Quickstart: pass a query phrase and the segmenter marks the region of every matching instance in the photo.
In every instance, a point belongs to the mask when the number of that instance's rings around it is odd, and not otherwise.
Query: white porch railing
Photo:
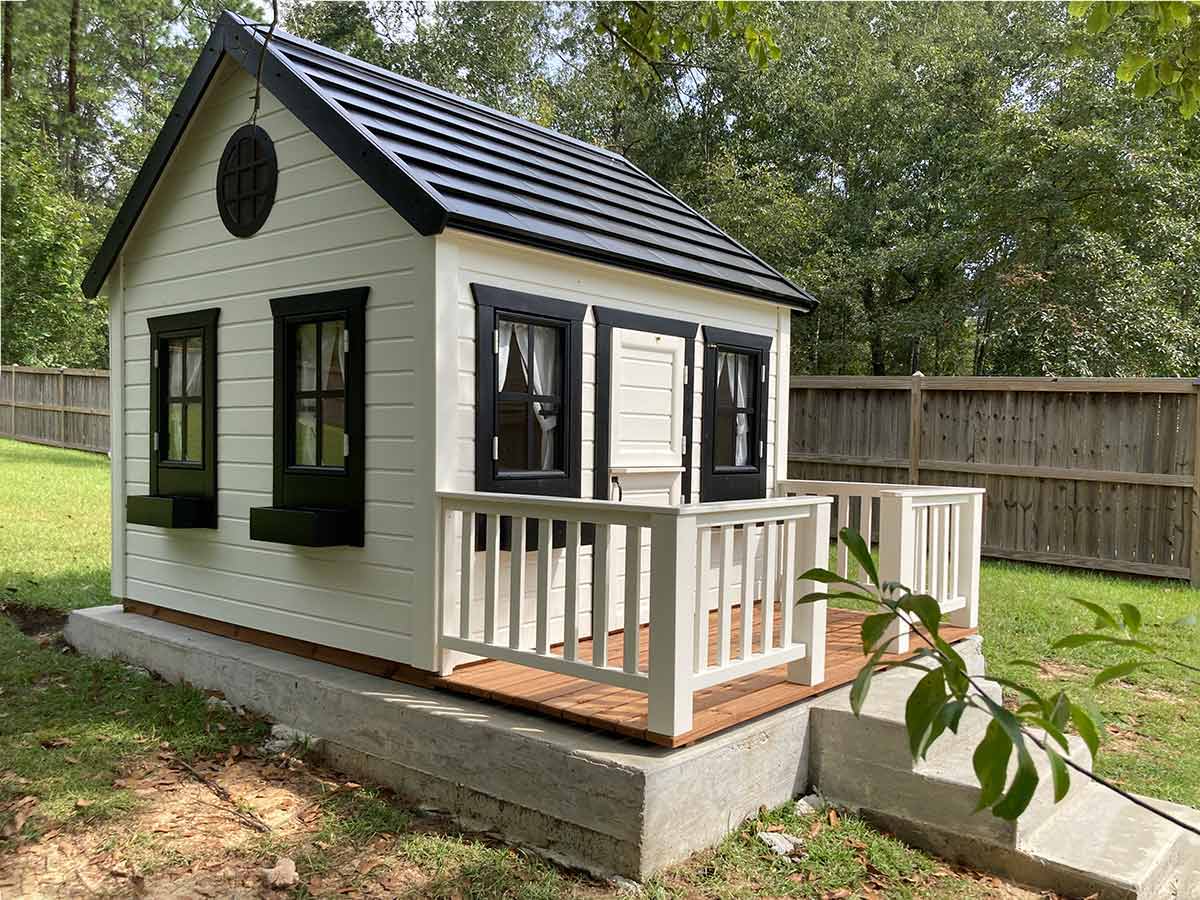
[[[837,529],[853,525],[867,541],[877,543],[880,580],[900,582],[915,591],[935,596],[950,625],[974,628],[978,625],[979,586],[984,488],[912,486],[846,482],[787,480],[779,482],[779,492],[792,496],[821,495],[835,498]],[[835,569],[842,576],[858,575],[839,536]],[[907,651],[910,642],[904,627],[888,636],[895,638],[894,648],[899,652]]]
[[[797,580],[798,574],[828,561],[830,498],[811,496],[679,506],[647,506],[617,502],[498,494],[439,492],[441,511],[439,535],[441,649],[452,652],[445,664],[453,665],[453,653],[499,659],[648,693],[648,731],[675,737],[692,729],[692,695],[699,690],[787,662],[789,680],[813,685],[824,680],[826,613],[824,602],[797,606],[794,600],[818,586]],[[648,625],[648,655],[641,656],[641,629]],[[536,549],[526,546],[529,531],[536,535]],[[477,520],[484,520],[482,540]]]

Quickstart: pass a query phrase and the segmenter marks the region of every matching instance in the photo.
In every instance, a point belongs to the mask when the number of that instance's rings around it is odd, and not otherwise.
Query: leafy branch
[[[933,744],[948,731],[957,734],[965,712],[976,709],[991,718],[971,760],[981,790],[976,812],[986,809],[1005,820],[1016,820],[1031,804],[1040,781],[1032,748],[1042,751],[1050,766],[1055,803],[1068,796],[1071,770],[1190,832],[1200,835],[1200,829],[1161,810],[1071,760],[1068,730],[1072,726],[1095,759],[1100,749],[1100,725],[1092,713],[1061,690],[1047,698],[1031,687],[1009,679],[991,676],[986,679],[1016,692],[1022,702],[1012,711],[992,698],[969,671],[961,655],[939,634],[943,616],[938,600],[928,594],[917,594],[898,582],[882,582],[867,545],[855,529],[842,528],[839,537],[870,583],[864,584],[823,568],[810,569],[799,578],[824,584],[849,586],[849,590],[814,592],[798,600],[802,603],[836,599],[865,600],[881,611],[866,616],[859,631],[864,653],[869,657],[850,688],[850,707],[859,717],[877,671],[887,667],[909,667],[924,673],[906,702],[905,721],[913,761],[925,758]],[[1097,615],[1097,631],[1065,637],[1054,646],[1069,647],[1102,642],[1156,654],[1159,648],[1138,638],[1143,617],[1133,604],[1121,604],[1119,619],[1097,604],[1076,601]],[[887,657],[901,630],[908,629],[924,644],[911,659],[899,661]],[[1159,655],[1130,668],[1127,662],[1105,670],[1096,678],[1099,685],[1157,660],[1191,666]],[[1011,781],[1007,773],[1015,753],[1016,769]],[[1117,635],[1100,630],[1114,628]]]

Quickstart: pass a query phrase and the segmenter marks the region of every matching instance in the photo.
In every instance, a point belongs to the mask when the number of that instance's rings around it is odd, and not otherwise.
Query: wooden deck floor
[[[472,696],[577,723],[590,728],[669,747],[683,746],[773,711],[853,682],[864,659],[858,632],[865,613],[831,609],[828,614],[826,680],[816,688],[789,683],[782,665],[698,692],[694,699],[694,730],[675,738],[648,732],[646,694],[496,660],[465,665],[446,677],[391,661],[264,632],[132,600],[124,600],[124,610],[252,644],[410,684]],[[622,665],[623,635],[618,631],[609,639],[609,665]],[[943,626],[942,635],[952,642],[974,634],[975,630]],[[648,655],[648,626],[640,629],[640,660],[644,668]],[[710,661],[715,661],[717,623],[715,614],[710,617]],[[738,647],[740,610],[734,609],[731,646]],[[591,659],[591,641],[583,640],[580,647],[580,659]],[[759,631],[759,607],[755,607],[756,635]],[[895,661],[904,657],[892,655],[886,658]]]
[[[464,665],[450,675],[433,679],[435,686],[578,723],[585,726],[670,747],[683,746],[749,720],[852,682],[864,661],[858,632],[865,613],[831,608],[828,615],[826,681],[815,688],[786,682],[786,667],[782,665],[698,692],[694,699],[694,730],[674,738],[647,731],[647,696],[643,693],[495,660]],[[620,666],[624,637],[618,631],[609,639],[609,664]],[[953,642],[973,634],[975,630],[943,626],[942,635]],[[643,666],[648,656],[648,626],[640,630],[640,655]],[[717,620],[715,614],[710,617],[710,658],[715,658]],[[591,649],[589,640],[580,642],[580,659],[590,659]],[[739,615],[735,609],[732,643],[737,647]],[[889,656],[890,661],[905,657]]]

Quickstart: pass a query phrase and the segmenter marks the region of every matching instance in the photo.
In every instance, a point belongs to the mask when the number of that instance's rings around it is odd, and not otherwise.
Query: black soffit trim
[[[572,321],[583,321],[588,305],[472,282],[471,287],[477,306],[497,307],[503,310]]]
[[[697,323],[603,307],[593,307],[596,324],[690,339],[695,339],[699,327]]]
[[[626,269],[809,310],[817,301],[622,157],[275,30],[263,66],[263,85],[421,235],[439,234],[448,227]],[[252,76],[257,72],[265,28],[226,11],[222,15],[83,280],[84,295],[94,297],[101,288],[224,55],[229,54]]]
[[[708,344],[765,351],[771,348],[773,341],[773,337],[769,335],[758,335],[719,328],[705,325],[703,329],[704,343]]]

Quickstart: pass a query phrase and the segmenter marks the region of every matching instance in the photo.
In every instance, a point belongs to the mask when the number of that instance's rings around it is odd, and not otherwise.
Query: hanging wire
[[[264,43],[261,49],[257,68],[256,83],[252,112],[247,124],[255,125],[260,107],[263,69],[272,37],[278,22],[278,0],[272,0],[271,4],[272,10],[272,20],[266,31]],[[259,30],[262,25],[255,25],[254,30]]]

